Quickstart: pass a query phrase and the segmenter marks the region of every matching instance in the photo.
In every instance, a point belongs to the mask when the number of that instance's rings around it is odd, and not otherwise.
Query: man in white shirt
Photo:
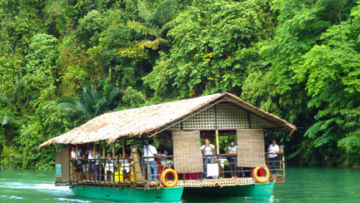
[[[205,138],[204,143],[205,144],[200,147],[202,148],[200,148],[203,155],[204,165],[203,163],[204,170],[203,177],[206,178],[207,170],[207,164],[209,163],[213,163],[213,157],[209,155],[213,155],[214,153],[215,148],[214,145],[210,144],[210,140],[207,138]]]
[[[278,145],[277,144],[276,139],[272,140],[272,144],[269,146],[268,150],[269,166],[270,164],[271,173],[276,173],[277,164],[278,160],[278,154],[280,153],[280,149]]]
[[[144,153],[145,163],[147,164],[148,172],[148,180],[150,181],[154,180],[158,180],[157,175],[157,164],[155,160],[155,156],[158,154],[157,150],[153,144],[153,140],[149,140],[147,145],[144,148]]]

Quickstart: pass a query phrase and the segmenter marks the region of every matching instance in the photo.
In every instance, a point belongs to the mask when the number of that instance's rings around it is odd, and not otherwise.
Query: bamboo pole
[[[220,154],[219,147],[219,135],[217,123],[217,109],[215,104],[214,108],[215,124],[215,136],[216,140],[215,138],[216,144],[216,154]]]
[[[104,142],[102,145],[102,156],[105,157],[106,157],[105,150],[106,152],[105,147],[106,149],[106,145]]]
[[[102,159],[100,159],[100,156],[98,162],[99,162],[98,167],[99,171],[98,174],[98,181],[101,181],[102,179],[101,163]]]
[[[99,175],[100,173],[99,177],[100,177],[99,179],[100,181],[105,180],[105,176],[106,176],[105,172],[105,168],[104,169],[104,175],[102,180],[102,178],[101,167],[102,169],[101,165],[102,167],[102,161],[104,164],[104,168],[105,166],[105,162],[106,163],[104,159],[106,158],[105,155],[105,145],[106,147],[105,143],[103,143],[101,144],[102,152],[102,157],[99,162],[99,170],[100,172]]]
[[[94,164],[91,168],[93,168],[92,176],[92,180],[94,183],[94,170],[96,167],[96,162],[92,162],[94,163],[91,163],[91,165]],[[96,146],[94,142],[93,144],[93,152],[92,150],[93,155],[93,159],[97,158],[95,156],[95,154]]]
[[[76,159],[80,157],[78,157],[79,154],[78,149],[78,145],[75,145],[76,150],[75,151],[76,154],[75,155]],[[79,178],[80,174],[80,172],[77,173],[79,174],[75,174],[75,179],[77,175],[77,180],[81,179]],[[75,167],[75,171],[77,166],[78,168],[77,164],[79,164],[77,162],[79,161],[76,161]]]
[[[122,142],[123,146],[122,149],[123,147],[122,152],[122,157],[125,158],[125,153],[126,141],[126,137],[123,137]]]
[[[115,156],[115,145],[116,144],[112,143],[112,154],[114,158]]]
[[[215,132],[216,142],[216,153],[219,154],[220,154],[219,143],[219,132],[216,128]]]
[[[93,158],[95,159],[95,154],[96,146],[94,142],[93,145],[93,152],[92,150],[93,154]]]

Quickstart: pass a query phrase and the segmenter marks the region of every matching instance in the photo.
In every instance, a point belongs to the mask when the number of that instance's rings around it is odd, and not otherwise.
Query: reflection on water
[[[279,184],[275,186],[274,197],[275,195],[275,202],[314,202],[318,203],[327,202],[360,202],[360,170],[358,169],[325,168],[303,168],[299,169],[287,169],[286,184]]]
[[[307,168],[291,168],[287,170],[286,184],[277,184],[275,187],[274,196],[270,199],[256,199],[248,198],[226,199],[207,199],[205,197],[203,202],[229,202],[252,203],[257,203],[300,202],[360,202],[360,170],[352,169]],[[0,171],[0,202],[31,202],[35,203],[40,202],[63,202],[86,203],[108,203],[112,201],[82,199],[76,198],[70,189],[65,186],[55,187],[53,180],[54,176],[54,171],[43,171],[25,170],[23,171]]]

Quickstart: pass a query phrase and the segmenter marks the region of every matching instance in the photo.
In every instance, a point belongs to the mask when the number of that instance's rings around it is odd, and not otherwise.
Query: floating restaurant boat
[[[279,130],[287,131],[291,134],[296,130],[296,126],[270,113],[264,111],[250,104],[230,93],[219,93],[210,95],[148,106],[103,114],[92,119],[84,124],[41,144],[39,148],[53,144],[60,145],[55,158],[55,185],[69,185],[77,196],[87,198],[106,199],[125,202],[138,201],[174,202],[191,197],[243,197],[270,198],[276,182],[283,182],[285,178],[285,171],[284,158],[280,152],[275,168],[268,170],[267,165],[264,134],[271,134]],[[145,157],[144,150],[146,143],[150,138],[163,145],[169,153],[155,156]],[[214,140],[214,154],[203,156],[201,149],[201,142],[205,137]],[[223,152],[224,142],[231,138],[237,140],[237,149],[235,154],[230,154]],[[157,174],[150,168],[150,158],[157,161]]]

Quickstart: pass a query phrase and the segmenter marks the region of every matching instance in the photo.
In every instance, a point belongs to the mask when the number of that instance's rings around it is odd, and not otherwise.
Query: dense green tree
[[[355,0],[306,0],[300,1],[278,0],[196,0],[192,1],[158,0],[76,0],[29,0],[25,1],[5,0],[0,3],[0,168],[43,168],[52,167],[54,148],[45,148],[40,154],[36,148],[41,142],[65,132],[104,112],[142,106],[148,104],[224,91],[229,91],[241,96],[248,101],[296,124],[300,129],[291,137],[285,137],[281,134],[275,134],[285,145],[289,163],[295,165],[360,166],[359,108],[360,74],[359,70],[360,2]],[[222,145],[227,141],[221,140]]]
[[[160,52],[160,57],[151,73],[145,77],[145,82],[155,91],[155,95],[159,97],[165,96],[170,97],[185,97],[190,95],[223,91],[238,91],[242,85],[242,81],[246,78],[247,67],[256,60],[257,55],[251,45],[270,36],[273,27],[269,13],[264,11],[269,9],[267,2],[252,0],[236,2],[207,0],[205,1],[194,1],[192,5],[178,15],[172,24],[173,24],[167,35],[172,41],[171,49],[167,52]]]
[[[259,51],[263,67],[250,73],[243,87],[243,97],[248,100],[297,124],[301,129],[290,142],[292,153],[290,157],[294,157],[298,164],[309,165],[338,165],[346,160],[348,163],[357,164],[353,156],[347,156],[343,150],[347,139],[343,140],[349,130],[353,133],[354,124],[347,123],[350,117],[356,116],[356,107],[357,99],[346,91],[347,87],[355,93],[354,85],[358,83],[354,72],[358,63],[355,58],[359,51],[354,49],[356,40],[346,37],[347,33],[351,36],[358,36],[356,27],[345,26],[353,20],[350,14],[352,8],[356,9],[354,1],[329,1],[274,1],[272,9],[277,14],[278,24],[273,38],[259,43]],[[341,80],[352,81],[346,84]],[[355,146],[351,146],[352,151]]]
[[[54,99],[56,88],[56,80],[58,77],[57,73],[58,63],[57,65],[58,53],[56,47],[57,39],[51,35],[43,34],[36,34],[31,41],[29,45],[28,53],[25,57],[25,67],[23,79],[25,89],[22,91],[31,98],[27,98],[30,104],[34,103],[35,104],[51,99]],[[30,94],[26,94],[27,92],[32,93]]]

